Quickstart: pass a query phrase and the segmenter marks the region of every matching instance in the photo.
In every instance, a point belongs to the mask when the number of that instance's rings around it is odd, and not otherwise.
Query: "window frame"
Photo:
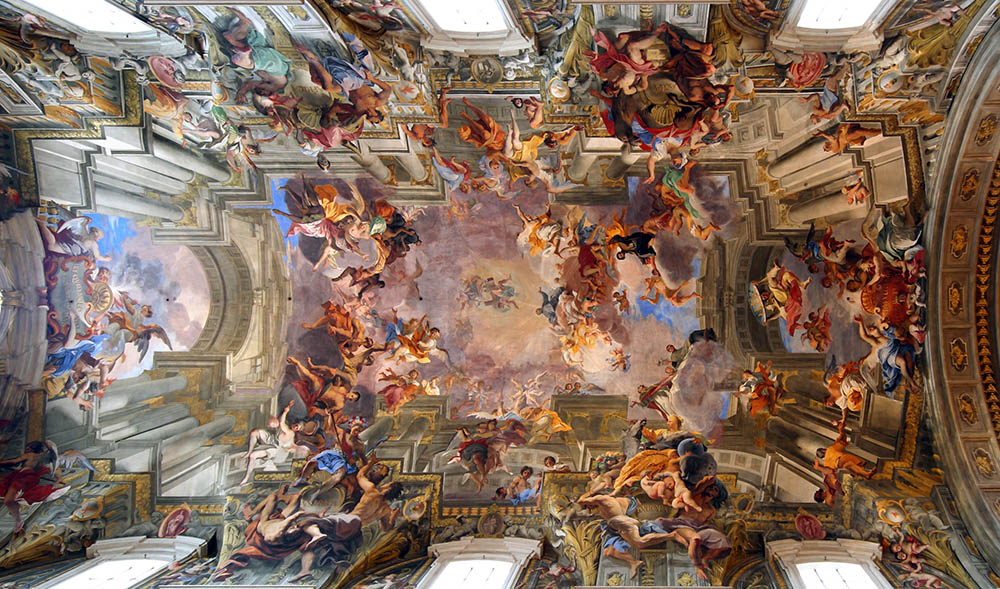
[[[416,589],[429,589],[449,564],[455,562],[486,559],[512,563],[511,570],[503,585],[505,589],[509,589],[519,577],[528,561],[533,557],[540,557],[542,544],[537,540],[505,537],[499,538],[477,538],[469,536],[456,541],[431,545],[428,549],[428,554],[436,559],[417,584]]]
[[[36,589],[50,589],[83,573],[105,562],[116,560],[133,560],[146,559],[163,561],[163,565],[130,587],[138,586],[166,570],[172,563],[184,560],[196,552],[202,553],[206,543],[203,539],[184,536],[179,536],[172,538],[148,538],[144,536],[132,536],[97,541],[87,549],[87,561],[76,566],[39,585]]]
[[[422,41],[422,48],[438,51],[445,51],[463,55],[495,54],[501,57],[516,55],[522,51],[533,48],[533,44],[522,33],[504,0],[488,0],[496,3],[504,19],[505,29],[492,32],[468,32],[447,30],[440,27],[429,10],[428,11],[419,0],[408,5],[421,22],[429,36]]]
[[[801,52],[848,52],[878,50],[883,40],[883,34],[877,30],[878,25],[887,17],[895,4],[895,0],[881,0],[863,24],[855,27],[843,28],[820,29],[804,27],[798,25],[807,2],[817,0],[791,0],[777,33],[773,36],[772,45],[780,49]]]
[[[831,562],[860,565],[874,584],[880,589],[893,589],[893,586],[881,572],[876,563],[882,556],[882,548],[878,543],[840,538],[835,540],[783,540],[766,543],[767,558],[776,560],[793,589],[805,589],[805,582],[796,565],[823,562]]]

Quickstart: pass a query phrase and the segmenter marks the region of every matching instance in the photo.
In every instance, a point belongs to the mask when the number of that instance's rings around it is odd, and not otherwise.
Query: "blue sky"
[[[643,293],[636,293],[633,303],[642,318],[652,316],[659,322],[669,326],[679,332],[689,333],[700,328],[699,322],[696,316],[697,299],[692,299],[679,308],[668,301],[661,299],[656,306],[638,297]],[[695,276],[700,276],[701,258],[696,258],[693,263]]]
[[[117,252],[123,251],[125,241],[137,235],[136,227],[131,219],[118,217],[111,217],[101,214],[92,213],[86,215],[90,220],[90,226],[99,229],[105,234],[98,243],[101,255],[113,255]]]

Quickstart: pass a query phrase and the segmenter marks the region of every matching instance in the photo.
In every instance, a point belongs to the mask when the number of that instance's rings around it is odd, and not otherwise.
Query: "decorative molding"
[[[496,538],[478,538],[468,536],[453,542],[434,544],[428,547],[428,554],[436,559],[428,571],[417,585],[417,589],[425,589],[432,586],[436,577],[442,572],[449,563],[465,560],[487,559],[510,562],[513,566],[503,586],[508,587],[519,577],[523,568],[531,557],[537,558],[541,556],[542,545],[541,541],[521,538],[506,537]]]
[[[821,562],[831,562],[854,563],[862,566],[874,583],[882,589],[891,589],[895,586],[880,573],[875,561],[882,557],[882,549],[879,543],[840,538],[835,540],[825,541],[807,540],[803,541],[791,540],[783,540],[766,543],[767,557],[776,561],[787,576],[793,589],[805,589],[807,585],[800,575],[796,565],[801,564]]]

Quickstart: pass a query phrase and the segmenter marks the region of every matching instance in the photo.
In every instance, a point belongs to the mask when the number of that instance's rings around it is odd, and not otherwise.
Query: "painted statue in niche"
[[[127,219],[96,214],[73,217],[67,210],[53,209],[52,214],[37,217],[38,228],[46,250],[45,267],[47,290],[49,352],[43,372],[43,385],[50,398],[68,397],[85,409],[91,407],[95,396],[102,396],[112,381],[137,375],[152,367],[153,353],[157,350],[186,350],[196,341],[208,313],[208,287],[204,276],[198,269],[199,263],[186,248],[155,245],[150,241],[149,230]]]

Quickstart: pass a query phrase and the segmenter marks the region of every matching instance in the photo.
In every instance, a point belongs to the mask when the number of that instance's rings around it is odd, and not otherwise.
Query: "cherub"
[[[899,566],[905,570],[918,572],[922,571],[923,562],[919,555],[926,550],[929,546],[921,543],[915,538],[905,533],[900,541],[891,543],[889,546],[890,551],[894,554],[899,562]]]
[[[842,187],[841,192],[847,196],[847,204],[851,205],[856,204],[860,204],[866,200],[872,194],[864,184],[863,179],[864,175],[863,171],[856,171],[856,176],[854,180]]]
[[[621,347],[612,349],[611,353],[611,357],[609,360],[611,370],[620,370],[623,372],[628,372],[631,366],[630,361],[631,355],[627,355]]]
[[[692,299],[701,298],[701,295],[693,291],[685,295],[679,294],[689,286],[690,281],[686,281],[676,288],[670,288],[658,273],[655,273],[644,281],[647,289],[645,294],[640,296],[640,300],[644,300],[653,305],[657,305],[662,298],[676,306],[681,306]]]
[[[620,291],[617,291],[611,294],[620,313],[626,316],[630,314],[631,309],[628,289],[623,287]]]
[[[807,321],[803,322],[802,326],[805,331],[801,336],[801,340],[810,344],[818,352],[825,352],[829,347],[832,342],[830,331],[832,324],[830,317],[830,312],[824,304],[818,310],[810,312]]]
[[[881,135],[881,131],[876,129],[871,129],[865,128],[856,123],[842,123],[837,126],[832,135],[821,131],[814,132],[814,136],[822,137],[826,140],[823,147],[824,151],[834,153],[842,153],[849,147],[863,145],[868,138],[875,137]]]

